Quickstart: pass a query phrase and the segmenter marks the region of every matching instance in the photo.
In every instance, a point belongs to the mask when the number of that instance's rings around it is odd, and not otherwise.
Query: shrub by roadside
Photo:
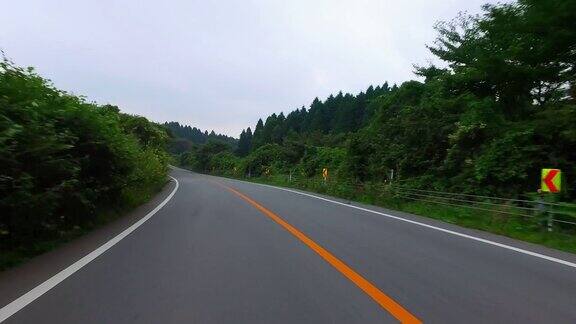
[[[142,203],[163,186],[166,180],[168,157],[163,148],[168,137],[164,128],[141,117],[122,114],[116,106],[101,106],[57,89],[47,80],[36,74],[32,68],[23,69],[4,59],[0,64],[0,211],[0,269],[15,263],[26,257],[45,251],[58,242],[78,235],[127,209]]]

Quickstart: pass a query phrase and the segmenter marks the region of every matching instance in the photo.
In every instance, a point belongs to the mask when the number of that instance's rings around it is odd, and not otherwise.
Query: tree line
[[[226,143],[233,149],[236,145],[237,141],[235,138],[221,134],[216,134],[213,129],[210,133],[207,130],[203,131],[197,128],[186,125],[182,125],[177,122],[165,122],[163,125],[168,131],[171,138],[167,148],[172,154],[180,154],[184,152],[192,150],[193,146],[206,144],[209,140],[213,140]]]
[[[374,107],[369,105],[374,99],[396,89],[396,84],[391,88],[385,83],[381,86],[370,86],[366,91],[355,95],[339,92],[336,96],[331,95],[324,101],[315,98],[308,109],[304,107],[290,112],[286,117],[282,112],[278,115],[274,114],[267,117],[265,122],[259,119],[252,134],[251,128],[242,131],[239,138],[237,152],[238,156],[244,156],[264,145],[274,143],[282,145],[287,138],[295,138],[299,135],[306,133],[329,134],[338,134],[352,132],[367,125],[374,112]]]
[[[181,154],[179,162],[199,171],[236,174],[293,173],[308,177],[319,176],[322,169],[328,166],[332,176],[345,180],[369,182],[381,182],[389,180],[392,169],[397,180],[408,186],[432,189],[482,194],[516,196],[539,188],[539,170],[544,167],[561,168],[565,175],[564,198],[575,199],[576,171],[576,7],[576,1],[554,0],[520,0],[516,2],[483,6],[482,14],[474,16],[463,14],[448,22],[436,24],[437,40],[427,48],[442,62],[438,65],[415,66],[415,73],[421,78],[390,87],[385,83],[355,95],[339,93],[322,101],[316,98],[308,108],[302,107],[287,114],[274,114],[258,121],[254,129],[248,128],[242,131],[235,149],[220,141],[214,140]]]

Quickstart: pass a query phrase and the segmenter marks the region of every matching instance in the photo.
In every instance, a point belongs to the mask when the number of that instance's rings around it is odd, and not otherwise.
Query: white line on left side
[[[170,201],[178,189],[179,185],[178,180],[170,176],[171,179],[175,181],[175,187],[169,195],[156,207],[142,218],[116,236],[63,270],[53,276],[42,283],[0,309],[0,323],[4,321],[53,288],[73,274],[101,255],[130,234],[152,217],[165,205]]]

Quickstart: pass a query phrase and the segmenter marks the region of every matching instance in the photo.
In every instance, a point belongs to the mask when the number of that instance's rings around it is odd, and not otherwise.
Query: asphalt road
[[[180,184],[173,197],[144,223],[93,260],[81,267],[36,299],[22,301],[22,308],[6,319],[6,323],[393,323],[400,319],[436,323],[576,323],[576,265],[574,256],[496,236],[414,216],[373,207],[351,206],[270,187],[195,174],[178,169],[171,172]],[[380,213],[369,212],[360,208],[368,208]]]

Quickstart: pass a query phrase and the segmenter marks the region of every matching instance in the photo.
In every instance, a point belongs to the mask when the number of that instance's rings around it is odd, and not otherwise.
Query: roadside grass
[[[62,245],[88,233],[125,215],[139,206],[147,202],[167,184],[168,180],[160,185],[158,184],[150,184],[146,186],[132,187],[127,190],[123,193],[122,201],[125,203],[121,206],[111,206],[104,208],[99,212],[95,216],[90,222],[81,227],[77,225],[65,231],[59,231],[58,236],[50,238],[40,239],[28,244],[10,248],[2,246],[0,249],[0,272],[22,264],[36,256],[55,249]]]
[[[410,213],[438,220],[460,226],[484,231],[536,244],[571,253],[576,253],[576,229],[554,227],[554,231],[549,232],[543,222],[530,218],[507,215],[496,211],[492,212],[461,207],[451,206],[412,200],[402,198],[379,191],[374,187],[367,186],[364,190],[357,190],[351,185],[340,185],[336,183],[326,184],[320,181],[288,181],[287,176],[270,176],[257,178],[241,179],[247,181],[305,190],[358,202]],[[229,175],[223,175],[232,178],[239,178]]]
[[[576,253],[576,234],[563,231],[557,228],[552,232],[548,232],[545,226],[536,223],[531,219],[527,219],[495,213],[468,209],[463,207],[456,207],[437,205],[431,203],[415,202],[403,202],[400,207],[399,210],[461,226],[480,230],[520,240],[545,246],[567,252]]]

